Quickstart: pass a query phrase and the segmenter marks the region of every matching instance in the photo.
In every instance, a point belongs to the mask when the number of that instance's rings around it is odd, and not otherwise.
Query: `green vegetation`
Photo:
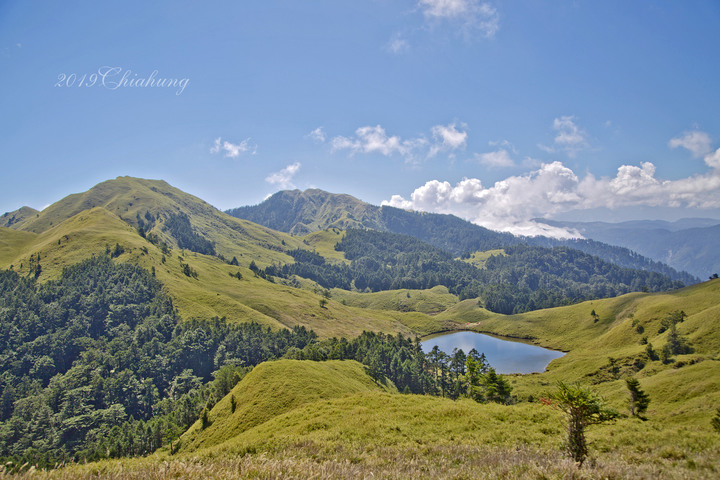
[[[629,406],[631,415],[644,419],[643,414],[646,412],[650,402],[650,398],[642,389],[638,380],[632,377],[626,378],[626,384],[630,395]]]
[[[627,249],[585,239],[558,240],[545,237],[520,238],[507,233],[495,232],[450,215],[408,211],[388,206],[373,206],[347,195],[332,194],[315,188],[302,192],[298,190],[278,192],[257,206],[242,207],[226,211],[231,215],[248,220],[287,233],[304,235],[312,232],[330,229],[369,229],[411,236],[455,256],[465,258],[473,252],[492,250],[522,244],[544,247],[564,247],[578,250],[624,268],[652,271],[687,284],[696,283],[699,279],[685,272],[678,272],[664,264],[653,261]]]
[[[181,452],[193,451],[221,444],[278,416],[304,405],[366,392],[396,391],[393,387],[378,385],[367,375],[359,363],[348,361],[306,362],[294,360],[280,360],[261,364],[244,377],[226,397],[215,405],[207,414],[207,425],[202,429],[202,422],[198,422],[187,431],[179,440],[178,447]],[[236,406],[232,409],[232,400]]]
[[[500,245],[504,251],[474,254],[461,263],[448,253],[403,237],[379,237],[378,252],[368,248],[374,241],[355,242],[354,233],[332,228],[296,237],[224,215],[203,202],[160,182],[122,177],[99,185],[0,230],[0,298],[0,413],[0,446],[6,463],[0,474],[5,479],[24,463],[53,466],[56,461],[104,459],[31,474],[36,478],[226,478],[325,477],[348,478],[714,478],[719,474],[720,445],[714,427],[719,419],[720,285],[716,280],[665,293],[639,293],[510,315],[490,312],[485,298],[461,299],[441,283],[430,289],[403,288],[369,293],[327,287],[297,275],[281,278],[265,272],[300,263],[344,273],[365,256],[377,262],[400,283],[440,264],[448,272],[507,277],[494,285],[526,283],[538,269],[550,284],[571,285],[590,271],[588,285],[602,285],[603,263],[569,250]],[[478,352],[418,352],[416,336],[461,328],[519,339],[568,352],[541,374],[497,376]],[[642,395],[635,396],[634,412],[647,420],[631,415],[584,430],[589,456],[580,470],[559,448],[567,433],[562,413],[538,401],[558,382],[585,385],[617,410],[627,411],[632,378],[651,401],[641,413]],[[170,215],[186,216],[183,232],[214,242],[215,255],[198,253],[165,228]],[[627,272],[610,268],[606,280],[616,289]],[[338,218],[338,222],[364,222],[360,208]],[[520,301],[515,289],[507,302]],[[348,239],[347,250],[333,248]],[[372,239],[373,231],[356,239]]]
[[[178,214],[172,214],[164,221],[164,229],[168,231],[172,237],[176,239],[178,247],[182,249],[187,249],[199,253],[207,255],[215,255],[215,249],[213,243],[195,232],[193,230],[187,215],[182,213]],[[140,218],[138,222],[143,222]]]
[[[617,418],[618,414],[615,410],[607,407],[604,400],[595,393],[581,385],[559,382],[557,390],[550,395],[554,405],[567,415],[567,438],[566,449],[575,461],[581,466],[588,455],[588,449],[584,431],[588,426],[605,423]]]
[[[373,292],[401,289],[427,289],[441,285],[462,299],[480,297],[484,306],[490,311],[509,314],[574,303],[581,300],[606,297],[643,289],[655,291],[677,287],[681,285],[657,273],[621,268],[575,250],[562,247],[550,249],[517,245],[505,248],[505,254],[487,258],[482,269],[478,269],[468,263],[456,260],[448,253],[409,236],[366,230],[349,230],[334,248],[344,253],[350,264],[329,263],[318,253],[302,249],[288,251],[295,261],[281,266],[272,265],[263,270],[266,275],[287,278],[297,276],[313,280],[325,288],[368,290]]]
[[[251,366],[281,356],[290,348],[301,348],[314,340],[315,335],[301,327],[273,332],[256,324],[230,325],[222,319],[208,322],[178,322],[170,299],[162,293],[158,281],[141,268],[127,264],[114,264],[107,256],[93,258],[64,270],[60,279],[40,285],[11,271],[0,272],[0,418],[0,456],[20,464],[26,461],[43,466],[69,460],[87,460],[149,453],[177,436],[196,420],[202,410],[225,396],[245,371],[240,367]]]

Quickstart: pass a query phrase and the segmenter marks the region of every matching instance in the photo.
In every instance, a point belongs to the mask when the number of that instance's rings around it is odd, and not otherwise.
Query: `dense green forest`
[[[115,262],[102,255],[65,269],[60,280],[39,284],[12,271],[0,271],[0,456],[17,464],[53,465],[57,462],[145,454],[176,438],[208,408],[227,393],[250,367],[264,361],[280,357],[291,347],[302,348],[315,339],[315,334],[302,328],[274,332],[255,324],[230,324],[223,319],[203,322],[180,321],[168,296],[164,294],[158,281],[139,267]]]
[[[456,349],[450,354],[446,354],[436,346],[428,353],[423,352],[418,340],[373,332],[364,332],[358,337],[351,340],[334,338],[309,344],[303,349],[290,349],[286,355],[287,358],[318,361],[352,359],[364,364],[368,374],[378,382],[384,382],[387,377],[402,393],[426,394],[456,399],[462,396],[472,398],[479,402],[493,401],[500,403],[510,403],[512,389],[502,376],[497,375],[486,359],[485,355],[473,349],[466,355],[461,349]]]
[[[388,231],[412,236],[434,246],[458,256],[472,252],[526,245],[549,248],[560,247],[568,247],[600,258],[621,267],[657,272],[670,278],[688,284],[698,283],[698,279],[687,272],[679,272],[665,264],[654,261],[628,249],[592,240],[582,239],[563,240],[546,237],[517,237],[511,234],[492,231],[466,221],[452,215],[434,214],[407,211],[393,207],[383,206],[381,210],[381,218]]]
[[[366,365],[367,373],[380,383],[389,378],[403,392],[457,397],[468,396],[480,401],[511,402],[510,388],[476,350],[466,355],[459,349],[448,356],[436,348],[425,355],[416,339],[364,332],[359,338],[317,341],[315,333],[302,327],[277,331],[254,324],[231,324],[221,318],[208,321],[180,321],[170,300],[157,280],[137,266],[115,263],[107,256],[97,256],[64,270],[60,279],[42,284],[9,270],[0,272],[0,457],[16,465],[27,463],[49,467],[59,462],[142,455],[173,442],[206,411],[227,394],[253,365],[280,357],[315,360],[354,359]]]
[[[300,249],[288,252],[296,261],[292,264],[268,266],[264,274],[286,278],[295,275],[313,280],[324,287],[376,291],[395,289],[427,289],[441,284],[462,298],[479,298],[485,307],[494,312],[509,314],[569,304],[584,300],[609,297],[640,290],[659,291],[679,288],[682,284],[658,273],[619,267],[582,252],[565,247],[545,248],[519,244],[505,248],[505,255],[493,255],[481,269],[455,259],[447,252],[409,236],[377,231],[350,229],[335,248],[351,261],[350,265],[332,264],[316,253]]]
[[[164,222],[164,229],[170,233],[176,240],[179,248],[188,250],[207,255],[215,255],[215,249],[213,243],[195,232],[190,223],[189,218],[185,213],[171,214]]]

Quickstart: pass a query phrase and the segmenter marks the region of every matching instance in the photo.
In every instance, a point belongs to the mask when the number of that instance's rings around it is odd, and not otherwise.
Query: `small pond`
[[[463,331],[446,334],[441,334],[427,339],[421,342],[421,346],[424,352],[429,352],[436,345],[447,354],[451,354],[454,348],[462,349],[465,354],[469,353],[474,347],[478,352],[484,353],[489,363],[497,372],[502,374],[519,373],[524,374],[544,371],[550,362],[565,355],[565,353],[515,341],[505,340],[486,335],[468,331]]]

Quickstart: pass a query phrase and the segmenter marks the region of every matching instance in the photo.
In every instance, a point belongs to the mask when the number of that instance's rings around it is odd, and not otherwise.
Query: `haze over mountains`
[[[676,269],[686,271],[703,279],[720,271],[720,219],[690,218],[671,222],[657,220],[631,221],[618,223],[598,222],[575,222],[544,220],[536,220],[550,225],[575,230],[587,238],[610,244],[628,248],[650,258],[667,264]]]

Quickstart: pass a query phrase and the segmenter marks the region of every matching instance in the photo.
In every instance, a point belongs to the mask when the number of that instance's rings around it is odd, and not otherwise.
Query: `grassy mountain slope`
[[[338,289],[332,289],[332,298],[344,304],[362,308],[406,312],[420,312],[433,315],[445,311],[459,301],[457,296],[449,293],[447,288],[443,286],[438,286],[425,290],[391,290],[372,293],[361,293]]]
[[[309,189],[305,191],[295,190],[278,192],[257,206],[237,207],[226,212],[232,216],[249,220],[266,226],[273,229],[298,235],[304,235],[315,231],[336,228],[343,230],[349,228],[368,228],[379,229],[383,227],[379,219],[379,208],[363,202],[349,195],[341,194],[333,194],[317,189]]]
[[[411,333],[406,324],[422,324],[432,320],[416,313],[385,312],[346,306],[332,300],[322,309],[319,304],[320,296],[309,289],[297,289],[258,278],[248,267],[252,261],[261,267],[274,262],[293,262],[283,251],[325,242],[315,234],[306,241],[228,216],[161,182],[140,180],[124,177],[117,180],[117,192],[113,194],[110,190],[115,181],[105,182],[96,189],[61,200],[46,210],[30,224],[21,225],[23,230],[0,228],[0,268],[12,268],[26,276],[38,262],[41,266],[40,281],[58,277],[63,267],[77,263],[88,256],[102,254],[120,244],[123,250],[116,260],[136,263],[148,270],[155,269],[156,275],[171,295],[183,319],[225,317],[232,321],[254,321],[277,328],[304,325],[315,330],[320,336],[357,335],[364,330]],[[219,252],[238,259],[239,266],[232,266],[216,257],[175,248],[165,255],[159,246],[140,236],[133,222],[147,211],[156,219],[173,212],[187,213],[195,230],[217,242]],[[173,246],[173,238],[164,231],[159,220],[149,233],[154,233]],[[99,203],[99,198],[107,198],[103,205],[71,215],[79,206]],[[182,267],[187,264],[197,274],[197,278],[185,274]],[[239,273],[243,277],[239,280],[229,275]],[[121,216],[110,210],[124,212]],[[140,202],[141,193],[147,197]]]
[[[39,212],[31,207],[24,206],[19,209],[15,211],[11,212],[7,212],[0,216],[0,227],[11,227],[14,225],[19,224],[39,214]]]
[[[508,376],[520,404],[507,406],[425,396],[381,392],[356,362],[281,361],[260,365],[233,390],[237,409],[231,413],[231,395],[219,402],[208,416],[210,425],[203,430],[196,424],[182,439],[181,453],[172,455],[166,450],[145,458],[102,462],[49,473],[48,478],[84,478],[122,474],[128,478],[245,478],[302,477],[471,478],[716,478],[720,444],[708,421],[720,402],[720,338],[719,332],[720,279],[666,294],[636,294],[507,317],[482,310],[467,300],[436,316],[462,327],[518,336],[532,335],[534,343],[571,350],[564,358],[553,361],[547,373]],[[639,350],[637,325],[642,325],[649,340],[659,349],[668,335],[656,333],[663,319],[675,310],[684,310],[689,316],[677,327],[696,349],[694,354],[677,356],[674,365],[652,360],[634,374],[651,398],[647,421],[624,417],[611,424],[592,427],[587,432],[593,459],[579,470],[559,451],[565,432],[563,417],[558,411],[539,402],[526,402],[530,395],[537,399],[552,391],[557,380],[582,382],[604,395],[615,409],[627,413],[627,392],[624,381]],[[615,378],[607,365],[610,356],[619,360],[619,378]],[[600,318],[596,323],[589,315],[594,308]]]
[[[194,233],[214,243],[218,253],[230,258],[236,255],[241,265],[249,265],[252,260],[264,264],[289,258],[281,253],[285,248],[283,241],[295,248],[301,244],[289,236],[225,214],[200,199],[173,187],[161,180],[149,180],[130,177],[119,177],[101,183],[82,193],[70,195],[46,208],[35,217],[13,225],[14,229],[41,234],[56,225],[82,212],[99,206],[136,229],[145,224],[147,233],[153,233],[171,246],[178,246],[178,241],[164,228],[164,224],[172,214],[184,214],[188,216]],[[154,220],[147,220],[146,213]]]
[[[386,387],[376,384],[365,372],[362,365],[353,361],[312,362],[292,360],[283,360],[263,363],[254,369],[221,401],[208,414],[210,425],[203,429],[199,420],[182,436],[179,443],[181,451],[191,451],[220,444],[256,426],[305,404],[364,392],[392,391],[393,387]],[[233,413],[231,406],[231,398],[235,398],[236,406]]]
[[[629,375],[636,376],[653,399],[648,414],[662,417],[671,422],[706,422],[715,405],[720,403],[720,280],[714,280],[672,292],[656,294],[635,293],[613,298],[510,316],[497,315],[480,308],[471,301],[462,302],[438,315],[438,319],[456,323],[460,328],[522,339],[545,347],[568,351],[567,355],[552,362],[544,375],[521,376],[517,378],[516,393],[520,396],[540,394],[547,385],[559,380],[572,380],[594,385],[620,406],[626,401],[627,393],[623,378]],[[686,338],[694,349],[693,353],[675,356],[673,363],[665,364],[658,360],[652,361],[645,356],[647,345],[641,342],[644,336],[658,353],[668,341],[669,330],[659,333],[663,321],[673,312],[682,310],[688,315],[684,322],[676,324],[678,333]],[[616,360],[618,371],[614,374],[609,361],[610,356]],[[597,323],[590,315],[593,310],[599,315]]]

